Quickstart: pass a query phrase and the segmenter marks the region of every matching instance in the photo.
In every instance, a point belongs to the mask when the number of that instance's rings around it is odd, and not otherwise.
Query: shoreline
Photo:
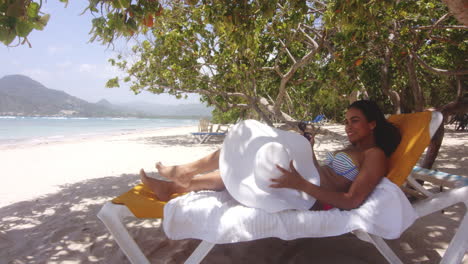
[[[156,133],[163,130],[168,130],[180,128],[191,128],[198,129],[197,126],[189,125],[184,126],[151,128],[147,128],[127,130],[122,130],[107,132],[101,132],[81,134],[58,136],[42,137],[22,139],[13,139],[14,143],[8,143],[9,139],[0,140],[0,150],[5,150],[12,149],[33,147],[37,146],[46,145],[66,143],[73,142],[79,140],[95,140],[104,139],[110,137],[128,136],[137,135],[144,135],[149,134]]]

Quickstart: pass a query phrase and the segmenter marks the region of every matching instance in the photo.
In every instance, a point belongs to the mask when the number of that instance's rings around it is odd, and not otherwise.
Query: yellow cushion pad
[[[163,211],[164,206],[167,202],[160,201],[154,194],[150,189],[142,184],[140,184],[123,194],[113,199],[112,202],[116,204],[121,204],[126,205],[133,214],[138,218],[163,218]],[[179,196],[184,194],[174,194],[170,199]]]
[[[417,113],[393,115],[388,120],[396,125],[400,130],[402,136],[402,140],[396,150],[391,156],[389,160],[389,171],[387,178],[399,186],[403,184],[414,166],[417,162],[427,146],[429,145],[430,141],[429,127],[432,115],[431,112],[417,112]]]

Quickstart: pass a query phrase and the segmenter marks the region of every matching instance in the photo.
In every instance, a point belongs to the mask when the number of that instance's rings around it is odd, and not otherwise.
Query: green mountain
[[[94,104],[68,94],[64,92],[47,88],[40,83],[26,76],[20,75],[9,75],[0,79],[0,115],[27,116],[67,116],[102,117],[106,117],[127,116],[127,114],[114,110],[102,105]]]
[[[146,103],[132,103],[116,105],[104,99],[96,103],[91,103],[79,98],[70,95],[62,91],[50,89],[38,82],[24,75],[9,75],[0,79],[0,116],[47,116],[92,117],[193,117],[210,116],[212,109],[201,104],[179,105],[161,105]]]

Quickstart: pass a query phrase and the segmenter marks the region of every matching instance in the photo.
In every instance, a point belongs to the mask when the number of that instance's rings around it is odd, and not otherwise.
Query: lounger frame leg
[[[203,259],[210,251],[216,244],[211,243],[206,241],[202,241],[190,256],[185,262],[185,264],[196,264],[200,263]]]
[[[199,144],[203,144],[204,143],[209,139],[210,135],[205,135],[201,137],[200,142]]]
[[[440,262],[442,264],[450,264],[461,263],[465,254],[468,249],[468,186],[463,187],[443,192],[443,193],[432,194],[429,198],[415,203],[413,206],[418,214],[419,218],[441,210],[458,203],[464,203],[466,208],[467,208],[464,216],[461,220],[458,230],[452,239],[447,249]],[[379,251],[386,259],[390,263],[402,263],[401,261],[381,237],[370,234],[361,230],[356,230],[352,232],[360,239],[374,244]]]
[[[451,241],[440,263],[448,264],[457,263],[461,263],[465,253],[468,249],[468,186],[455,189],[436,194],[427,199],[415,203],[414,207],[419,216],[422,217],[441,210],[458,203],[464,203],[466,210],[464,217],[462,218],[458,229]]]
[[[457,232],[450,243],[440,263],[442,264],[461,263],[465,254],[468,249],[468,208],[467,211],[461,223]]]
[[[434,195],[435,194],[431,192],[426,189],[414,179],[414,177],[410,174],[407,178],[407,180],[408,184],[412,186],[415,189],[420,192],[427,197],[430,197]]]
[[[97,215],[99,219],[103,222],[123,252],[133,264],[150,264],[149,261],[131,236],[123,223],[123,219],[127,217],[135,217],[126,206],[115,204],[108,202],[101,209]],[[203,240],[186,261],[185,264],[199,264],[203,259],[216,244],[210,243]]]
[[[399,258],[387,244],[381,237],[370,234],[361,230],[356,230],[352,232],[355,235],[360,239],[364,241],[366,241],[373,244],[387,261],[391,264],[403,264],[403,263]]]
[[[132,264],[138,264],[151,264],[146,257],[140,249],[132,237],[131,237],[123,223],[123,218],[133,215],[126,206],[114,204],[109,202],[102,207],[97,216],[105,225],[114,238],[121,249],[128,258]]]
[[[204,135],[194,135],[194,137],[196,140],[197,142],[198,140],[198,144],[202,144],[206,142],[210,137],[212,135],[206,134]]]

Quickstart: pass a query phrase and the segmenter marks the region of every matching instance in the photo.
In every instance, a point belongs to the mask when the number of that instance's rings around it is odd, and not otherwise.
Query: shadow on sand
[[[224,136],[211,136],[207,141],[200,145],[197,139],[190,135],[184,135],[182,136],[164,136],[146,137],[142,137],[135,140],[139,141],[145,144],[149,144],[161,146],[166,147],[177,147],[181,146],[185,147],[190,146],[218,146],[223,143]]]
[[[42,263],[49,262],[60,263],[68,261],[86,263],[129,263],[96,215],[104,203],[140,182],[137,175],[124,174],[120,176],[111,176],[63,186],[61,191],[30,201],[19,202],[0,209],[1,224],[0,231],[0,263]],[[384,259],[373,246],[349,234],[337,237],[301,239],[288,241],[272,238],[249,242],[216,246],[206,258],[204,263],[287,263],[308,263],[312,260],[316,263],[385,263]],[[400,239],[388,242],[405,263],[437,263],[440,259],[439,251],[444,249],[457,228],[459,220],[465,209],[459,205],[449,208],[444,214],[436,213],[420,220],[402,235]],[[182,263],[197,245],[199,240],[190,240],[172,241],[166,238],[158,220],[128,220],[130,233],[153,263]]]
[[[139,183],[139,175],[124,174],[120,176],[113,176],[84,181],[79,183],[62,186],[60,191],[34,200],[15,203],[0,209],[0,263],[61,263],[69,261],[73,263],[130,263],[121,251],[96,215],[104,203]],[[171,241],[166,238],[161,228],[159,228],[160,220],[134,220],[127,223],[130,228],[132,236],[136,237],[136,241],[142,246],[146,254],[152,255],[156,251],[171,257],[167,261],[158,263],[180,263],[185,256],[185,245],[189,241]]]

